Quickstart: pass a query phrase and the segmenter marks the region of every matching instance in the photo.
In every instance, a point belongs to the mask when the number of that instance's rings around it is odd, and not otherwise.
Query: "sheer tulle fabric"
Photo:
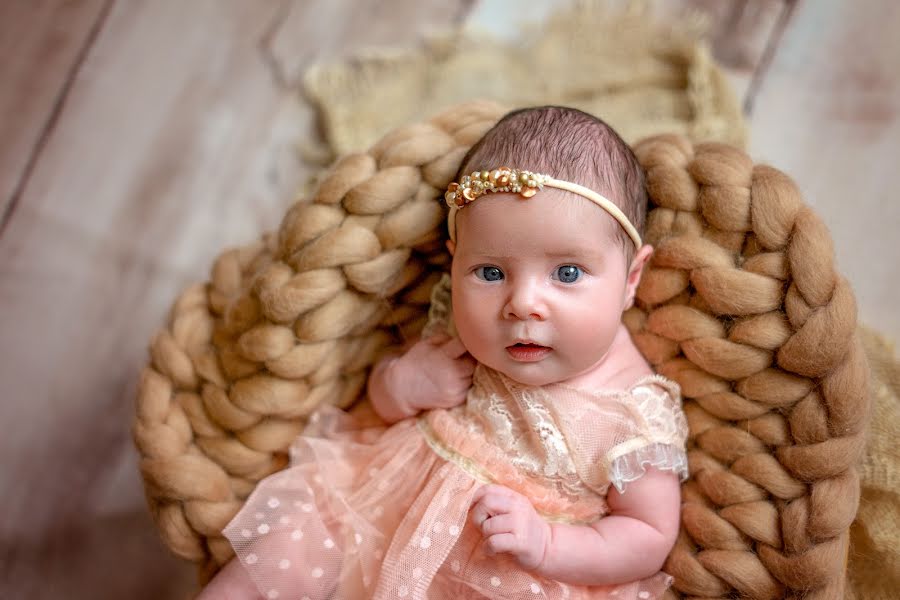
[[[560,386],[526,388],[497,373],[479,365],[467,403],[453,409],[433,411],[386,428],[370,410],[349,414],[329,406],[318,411],[291,449],[291,467],[262,481],[224,533],[265,599],[448,598],[657,598],[670,583],[664,572],[640,582],[610,587],[585,587],[562,584],[527,573],[506,555],[485,556],[481,549],[482,533],[467,521],[473,493],[487,480],[506,485],[527,495],[546,519],[587,523],[606,514],[605,496],[612,476],[623,486],[641,475],[646,464],[687,474],[683,446],[686,427],[678,405],[677,387],[659,377],[649,378],[622,392],[586,392]]]

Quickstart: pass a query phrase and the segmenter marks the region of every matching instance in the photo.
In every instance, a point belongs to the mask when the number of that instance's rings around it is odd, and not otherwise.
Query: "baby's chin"
[[[565,384],[579,387],[579,382],[591,377],[600,368],[602,358],[590,363],[582,364],[571,364],[552,354],[543,360],[535,362],[519,362],[503,357],[491,356],[482,361],[476,356],[477,361],[501,373],[520,384],[531,386],[544,386],[554,384]]]
[[[543,365],[540,363],[521,363],[505,364],[494,366],[487,364],[492,368],[513,380],[521,384],[531,386],[543,386],[561,382],[569,378],[564,374],[558,373],[556,369],[548,368],[548,365]]]

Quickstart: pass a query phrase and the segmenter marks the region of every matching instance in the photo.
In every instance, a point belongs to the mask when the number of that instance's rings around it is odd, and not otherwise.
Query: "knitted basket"
[[[682,531],[664,569],[675,576],[674,594],[694,597],[843,598],[849,527],[858,506],[859,486],[855,467],[863,447],[868,411],[867,366],[855,332],[855,301],[846,280],[836,273],[828,230],[803,202],[792,180],[773,168],[755,165],[742,151],[722,144],[697,144],[677,136],[659,136],[636,145],[653,204],[645,238],[657,248],[626,321],[641,351],[658,371],[682,385],[690,428],[689,451],[692,478],[685,483]],[[492,103],[476,102],[458,106],[428,121],[392,131],[367,152],[342,157],[322,180],[311,201],[300,201],[289,210],[277,232],[252,245],[224,252],[215,262],[210,281],[187,289],[175,303],[167,326],[151,341],[151,364],[143,371],[133,431],[150,509],[166,543],[178,555],[199,564],[203,582],[233,555],[221,532],[259,480],[287,465],[286,448],[304,426],[306,416],[322,402],[349,408],[361,397],[369,369],[383,350],[418,332],[424,324],[431,287],[448,266],[441,196],[468,148],[506,111]]]

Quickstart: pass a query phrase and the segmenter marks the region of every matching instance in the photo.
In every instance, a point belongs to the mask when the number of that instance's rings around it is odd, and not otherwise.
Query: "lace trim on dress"
[[[634,481],[645,475],[648,466],[661,470],[671,471],[677,475],[682,482],[689,478],[687,453],[681,448],[669,444],[653,443],[619,455],[610,460],[609,475],[610,482],[615,486],[619,493],[623,493],[626,484]],[[616,450],[615,448],[610,451],[611,456]]]
[[[420,417],[416,419],[419,430],[429,447],[441,458],[457,466],[478,482],[485,484],[496,483],[494,479],[489,472],[476,462],[446,446],[440,442],[437,436],[425,418]],[[545,511],[535,507],[536,512],[549,522],[585,525],[596,521],[596,517],[588,519],[581,519],[564,514],[558,514]]]
[[[425,419],[420,417],[416,421],[420,431],[429,447],[439,456],[445,460],[454,463],[475,479],[481,483],[488,484],[492,482],[490,475],[475,462],[450,449],[443,446],[437,439],[437,437],[430,426]]]

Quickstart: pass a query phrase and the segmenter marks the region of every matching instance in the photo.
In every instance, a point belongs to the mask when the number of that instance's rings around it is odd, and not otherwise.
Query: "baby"
[[[653,248],[640,242],[647,201],[641,169],[626,143],[604,122],[575,109],[544,107],[510,112],[471,149],[446,194],[452,263],[449,294],[445,286],[435,290],[434,301],[450,296],[446,322],[432,321],[425,331],[444,330],[415,341],[404,353],[385,357],[372,370],[368,391],[374,413],[349,415],[329,406],[318,411],[291,449],[291,467],[264,480],[225,531],[237,554],[202,592],[201,598],[361,599],[366,598],[658,598],[672,580],[660,570],[678,534],[680,503],[679,478],[687,477],[686,426],[676,385],[652,372],[620,320],[629,306]]]

